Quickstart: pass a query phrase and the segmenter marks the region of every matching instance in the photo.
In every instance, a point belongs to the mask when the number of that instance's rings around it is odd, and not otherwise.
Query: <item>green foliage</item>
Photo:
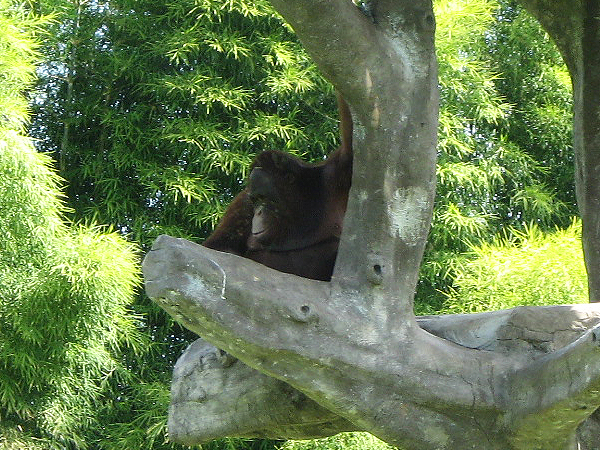
[[[567,72],[555,47],[536,22],[512,2],[491,0],[439,0],[435,3],[437,24],[436,39],[440,64],[440,84],[441,102],[439,135],[438,186],[433,223],[416,300],[416,313],[433,313],[442,305],[444,298],[440,293],[453,284],[450,275],[458,257],[473,245],[488,242],[507,226],[520,229],[531,221],[547,231],[555,226],[568,226],[570,217],[576,213],[573,191],[573,175],[571,141],[571,95]]]
[[[486,60],[486,55],[482,52],[483,46],[482,38],[493,24],[493,14],[498,4],[493,0],[479,0],[475,1],[457,0],[437,0],[435,4],[436,26],[436,45],[440,69],[440,87],[444,112],[448,118],[466,117],[472,121],[481,121],[496,122],[502,119],[509,107],[495,89],[494,82],[499,75],[492,70]],[[444,139],[452,134],[441,134],[440,147],[450,150],[450,143]],[[465,122],[456,125],[464,129]]]
[[[18,430],[46,441],[44,448],[62,448],[63,444],[86,448],[83,430],[94,423],[98,403],[103,396],[110,395],[110,378],[128,376],[121,363],[121,353],[124,346],[137,353],[142,353],[144,339],[137,330],[139,320],[129,310],[135,287],[139,282],[138,258],[134,247],[115,234],[87,227],[67,226],[63,215],[64,208],[57,199],[57,177],[49,167],[48,158],[35,152],[29,140],[5,129],[0,135],[0,214],[2,229],[0,236],[0,362],[0,413],[3,417],[3,436],[14,436],[14,443],[6,437],[3,445],[10,446],[24,440]]]
[[[497,44],[498,36],[509,31],[523,35],[522,22],[528,22],[527,37],[536,41],[540,27],[519,9],[509,9],[517,18],[506,22],[495,20],[494,13],[501,17],[509,7],[494,1],[439,0],[436,4],[438,57],[440,61],[441,104],[439,145],[440,153],[438,172],[440,178],[432,246],[438,248],[451,244],[457,250],[465,249],[464,244],[492,235],[505,225],[519,226],[532,220],[550,228],[554,223],[566,224],[569,213],[573,213],[574,199],[555,195],[556,183],[550,182],[549,175],[557,169],[548,163],[549,155],[564,152],[570,145],[570,92],[564,85],[558,86],[548,77],[544,90],[558,90],[557,96],[540,95],[539,80],[531,74],[537,71],[549,71],[553,74],[564,73],[561,59],[552,59],[550,67],[520,72],[513,81],[520,84],[512,88],[521,92],[524,85],[534,84],[528,88],[531,95],[507,96],[507,78],[515,68],[521,66],[521,60],[507,65],[502,54],[513,51],[509,44],[500,48]],[[553,123],[560,124],[560,145],[547,148],[545,157],[510,131],[516,122],[525,127],[524,121],[535,120],[546,123],[551,119],[545,115],[554,115]],[[539,43],[538,47],[549,53],[555,51],[549,41]],[[547,139],[543,130],[530,130],[538,135],[537,139]],[[537,60],[528,58],[529,67],[538,64]],[[512,54],[513,59],[522,58],[522,53]],[[564,190],[572,190],[572,174],[569,188],[560,187]],[[521,113],[526,103],[527,114]]]
[[[66,209],[61,200],[59,178],[50,166],[50,158],[36,152],[30,139],[21,134],[27,119],[23,90],[33,79],[35,56],[33,35],[44,21],[33,17],[11,2],[0,2],[0,48],[6,50],[0,69],[0,105],[18,105],[0,120],[0,278],[0,447],[8,449],[42,449],[87,448],[86,433],[97,421],[98,406],[104,396],[114,395],[110,383],[129,377],[121,361],[122,349],[127,346],[134,353],[142,352],[143,337],[138,330],[138,319],[129,310],[135,288],[139,283],[139,263],[135,247],[117,235],[89,227],[69,225],[65,218]]]
[[[373,436],[368,433],[356,432],[342,433],[328,438],[300,441],[287,441],[279,450],[394,450],[395,447],[389,445]]]
[[[151,448],[165,446],[174,447],[166,443],[166,433],[167,419],[166,412],[169,406],[170,392],[165,383],[154,381],[138,380],[128,394],[130,398],[126,401],[118,398],[108,399],[103,405],[104,412],[112,420],[107,420],[106,432],[102,437],[100,448],[110,450],[121,450]],[[123,408],[131,409],[132,405],[138,411],[131,423],[125,424],[119,421]]]
[[[39,3],[43,11],[57,15],[43,47],[45,59],[41,67],[32,132],[38,140],[38,149],[53,154],[61,175],[68,180],[66,195],[75,219],[111,224],[146,250],[157,235],[165,233],[200,240],[207,235],[241,187],[254,155],[266,149],[282,149],[313,159],[321,159],[334,148],[337,138],[335,103],[332,89],[324,82],[288,26],[274,13],[267,1],[169,0],[165,2],[118,0],[99,2],[48,0]],[[164,435],[166,396],[173,363],[193,336],[172,323],[171,319],[141,295],[134,310],[145,318],[141,323],[154,345],[143,356],[124,354],[133,379],[114,387],[120,390],[118,402],[109,402],[95,427],[90,428],[90,440],[98,440],[100,448],[169,448]],[[243,446],[263,445],[245,442]]]
[[[3,175],[2,184],[2,194],[0,198],[0,226],[3,231],[0,235],[0,261],[6,267],[7,265],[22,266],[35,261],[39,263],[45,255],[45,243],[57,232],[62,231],[63,223],[57,212],[63,210],[57,185],[59,178],[48,168],[50,161],[47,156],[32,151],[30,139],[16,131],[0,125],[0,171]],[[32,229],[37,233],[37,240],[31,235]]]
[[[77,216],[113,224],[146,247],[159,234],[166,233],[198,239],[205,237],[240,187],[255,154],[268,149],[283,149],[318,160],[334,148],[337,133],[334,119],[317,121],[313,118],[335,118],[332,89],[324,82],[290,30],[273,11],[268,2],[170,0],[165,2],[114,0],[101,4],[55,0],[41,3],[60,19],[44,47],[46,61],[41,72],[40,98],[33,130],[42,150],[54,152],[62,176],[69,180],[68,201]]]
[[[35,7],[56,17],[41,48],[44,58],[34,102],[35,115],[31,130],[39,149],[54,156],[60,175],[67,180],[66,201],[75,219],[109,224],[145,249],[161,233],[201,240],[207,235],[243,184],[252,157],[263,150],[280,149],[319,161],[335,147],[338,136],[332,88],[323,80],[290,29],[265,0],[108,0],[100,2],[43,0]],[[438,175],[439,185],[433,226],[416,305],[419,312],[433,312],[443,304],[459,267],[466,264],[460,254],[485,242],[508,225],[522,231],[525,223],[536,222],[542,231],[567,223],[574,210],[570,141],[570,91],[567,74],[554,47],[536,23],[511,2],[491,0],[437,0],[436,7],[441,96]],[[103,402],[81,407],[85,420],[78,432],[79,445],[105,449],[171,448],[164,438],[167,388],[173,363],[191,337],[141,295],[134,306],[148,340],[152,343],[144,353],[133,335],[126,302],[110,306],[83,293],[100,288],[121,296],[105,277],[109,252],[127,252],[112,234],[65,228],[61,214],[45,213],[64,208],[57,199],[56,176],[44,168],[46,175],[17,176],[23,182],[8,186],[0,222],[13,236],[1,245],[0,264],[20,267],[10,283],[20,283],[26,291],[38,286],[41,298],[65,296],[74,305],[69,309],[58,299],[50,299],[67,312],[63,319],[81,321],[81,330],[73,329],[72,342],[97,342],[101,333],[105,358],[89,366],[107,373],[100,390],[89,388],[91,398],[104,391]],[[35,46],[6,45],[24,38],[14,32],[10,41],[1,39],[0,72],[13,73],[0,80],[0,105],[33,76],[33,68],[20,72],[14,53],[23,61],[35,59]],[[37,31],[36,20],[4,0],[0,4],[20,21],[18,27],[0,25],[0,29]],[[28,140],[15,133],[23,128],[24,101],[16,94],[16,107],[0,109],[16,113],[6,119],[14,139]],[[272,442],[225,440],[204,448],[272,448]],[[27,435],[5,431],[26,448]],[[106,251],[94,244],[85,241],[106,241]],[[92,323],[94,313],[111,318]],[[121,348],[120,362],[108,360]],[[48,279],[47,284],[35,281],[40,273]],[[30,151],[27,157],[48,161]],[[10,164],[0,170],[21,170]],[[56,236],[62,236],[65,243],[55,244]],[[321,445],[338,445],[335,438]],[[13,269],[0,273],[8,279]],[[83,315],[86,301],[90,316]],[[59,313],[46,311],[54,320]],[[44,264],[52,259],[52,271]]]
[[[492,243],[485,243],[472,248],[471,252],[463,257],[460,264],[455,265],[453,275],[455,287],[449,291],[444,312],[460,313],[480,312],[526,305],[541,305],[582,303],[587,301],[587,279],[583,259],[581,241],[581,223],[575,220],[570,227],[548,234],[543,232],[535,225],[528,226],[523,230],[512,230],[508,237],[498,238]]]
[[[30,14],[18,3],[11,0],[0,0],[0,126],[19,131],[23,131],[28,115],[28,101],[22,94],[22,88],[29,85],[35,78],[34,65],[38,58],[37,50],[38,46],[36,41],[30,38],[35,34],[39,33],[43,26],[47,24],[47,20],[39,18]]]
[[[538,178],[540,185],[545,186],[565,208],[560,211],[557,223],[567,227],[569,217],[576,213],[573,179],[572,122],[572,91],[570,78],[557,48],[534,18],[525,13],[513,0],[501,0],[493,31],[487,39],[493,66],[503,74],[495,83],[499,92],[513,105],[498,131],[546,169]],[[537,216],[527,214],[528,209],[522,208],[525,221],[535,220]]]
[[[201,450],[273,450],[277,449],[277,441],[263,440],[254,440],[239,438],[227,438],[223,439],[212,441],[201,446]]]

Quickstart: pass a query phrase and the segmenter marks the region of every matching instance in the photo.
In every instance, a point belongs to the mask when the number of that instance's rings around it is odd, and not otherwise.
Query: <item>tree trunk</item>
[[[576,429],[600,404],[600,328],[582,331],[597,320],[599,310],[593,305],[583,312],[589,323],[581,326],[581,337],[568,345],[557,344],[561,333],[571,334],[579,308],[529,309],[455,318],[425,319],[420,327],[413,314],[412,301],[433,207],[438,102],[432,6],[430,0],[372,0],[369,16],[346,0],[272,0],[276,8],[287,18],[320,68],[349,102],[356,122],[353,182],[335,271],[331,282],[314,281],[272,270],[251,261],[164,236],[158,239],[143,263],[147,294],[191,330],[235,358],[197,342],[176,366],[172,417],[185,415],[193,421],[171,420],[170,436],[189,444],[225,435],[295,437],[325,435],[347,429],[365,430],[403,449],[575,449],[577,444]],[[599,212],[590,210],[595,180],[584,174],[584,228]],[[520,327],[507,325],[505,313],[514,318],[526,313],[535,316]],[[521,340],[552,352],[532,358],[530,345],[520,345]],[[251,399],[253,408],[244,411],[234,399]],[[590,156],[584,151],[585,170],[589,170]],[[539,323],[549,310],[554,320]],[[506,350],[507,340],[514,340],[515,350]],[[265,403],[265,392],[279,400]],[[195,416],[198,406],[206,412]],[[221,420],[226,407],[227,421]]]

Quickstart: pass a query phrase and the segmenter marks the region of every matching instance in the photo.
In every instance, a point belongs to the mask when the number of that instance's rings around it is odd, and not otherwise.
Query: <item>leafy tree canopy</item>
[[[141,296],[136,300],[134,317],[128,309],[136,266],[130,247],[113,234],[65,224],[66,202],[75,221],[107,223],[145,249],[159,233],[203,239],[243,184],[250,161],[259,152],[270,149],[286,150],[313,161],[321,159],[335,147],[338,135],[332,88],[323,80],[290,29],[265,0],[82,1],[46,0],[35,3],[35,11],[53,15],[54,21],[44,23],[10,1],[0,0],[0,106],[2,126],[0,154],[2,179],[0,224],[7,234],[0,244],[1,297],[7,325],[6,358],[23,336],[40,341],[33,324],[60,323],[48,333],[56,347],[39,349],[43,376],[12,361],[12,420],[30,435],[59,440],[68,435],[74,445],[110,448],[163,447],[169,372],[181,349],[190,338]],[[463,254],[480,244],[485,249],[495,234],[509,226],[521,233],[533,221],[541,231],[568,226],[575,211],[572,178],[569,78],[558,53],[538,24],[509,0],[436,0],[441,99],[437,201],[434,222],[416,305],[419,312],[432,312],[462,302],[447,292],[471,292],[462,284]],[[22,90],[35,78],[33,65],[38,57],[32,36],[47,29],[40,52],[39,80],[32,102],[35,114],[30,129],[39,150],[54,157],[56,168],[67,183],[61,200],[60,180],[50,168],[50,160],[32,151],[31,140],[25,137],[27,102]],[[17,392],[16,376],[35,378],[39,399],[61,390],[52,411],[63,411],[67,419],[55,422],[41,400],[33,406],[20,403],[30,391]],[[142,326],[149,346],[143,352],[133,324]],[[66,387],[51,384],[63,372],[73,375]],[[60,345],[69,341],[82,366]],[[68,396],[80,389],[90,393],[83,400]],[[88,419],[76,429],[75,410]],[[87,373],[80,368],[94,357]],[[18,297],[22,310],[11,309]]]
[[[65,218],[66,209],[61,199],[60,180],[51,167],[50,157],[35,151],[31,139],[23,134],[28,115],[24,89],[32,82],[37,55],[34,36],[46,22],[29,14],[26,10],[7,1],[0,1],[0,103],[3,113],[0,117],[0,265],[0,413],[0,447],[11,449],[88,448],[89,429],[96,427],[103,397],[118,395],[114,389],[118,381],[130,378],[121,358],[125,346],[133,353],[144,353],[145,339],[138,329],[138,320],[130,311],[135,286],[139,283],[138,258],[135,247],[116,234],[89,227],[72,225]]]

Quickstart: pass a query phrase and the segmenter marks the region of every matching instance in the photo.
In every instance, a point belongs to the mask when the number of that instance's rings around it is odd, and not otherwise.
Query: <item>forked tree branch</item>
[[[159,238],[143,263],[148,295],[192,331],[259,371],[302,392],[299,403],[310,404],[307,415],[328,430],[350,427],[369,431],[394,445],[423,450],[467,448],[505,449],[571,449],[577,425],[599,405],[600,354],[594,329],[566,348],[532,362],[521,354],[476,349],[427,333],[418,326],[412,311],[412,300],[432,212],[435,182],[435,145],[437,129],[437,78],[433,40],[434,28],[431,0],[375,0],[374,20],[353,7],[351,0],[272,0],[293,26],[310,54],[350,103],[356,122],[353,183],[334,277],[329,284],[275,272],[250,261],[168,237]],[[598,130],[594,128],[579,147],[580,181],[578,193],[584,212],[584,239],[590,254],[600,256],[594,236],[599,232],[598,184],[594,174]],[[600,83],[592,68],[600,65],[593,57],[576,83],[576,114],[590,114],[598,110],[582,100],[582,93]],[[588,19],[584,40],[596,35],[598,24]],[[599,275],[593,257],[587,271]],[[348,48],[359,55],[348,64]],[[598,118],[592,114],[584,123],[595,125]],[[320,422],[322,413],[331,420]]]
[[[590,394],[589,410],[569,403],[576,392],[578,399],[596,389],[600,375],[600,354],[590,332],[574,344],[535,362],[496,352],[476,350],[457,345],[424,332],[418,327],[397,331],[378,327],[353,306],[342,310],[330,308],[327,302],[330,284],[279,273],[248,260],[216,251],[179,239],[161,237],[143,262],[148,294],[184,325],[254,368],[286,383],[302,392],[341,420],[348,420],[358,429],[368,430],[390,442],[417,448],[440,448],[440,440],[427,442],[427,435],[414,434],[415,429],[428,430],[434,425],[445,441],[463,445],[479,441],[491,427],[503,429],[507,439],[517,439],[525,421],[537,423],[554,409],[564,414],[568,410],[580,420],[593,412],[591,405],[600,401]],[[584,359],[588,370],[565,372],[563,361],[574,364]],[[556,380],[552,397],[532,380]],[[397,413],[400,404],[411,418]],[[574,432],[578,421],[572,421],[570,431]]]

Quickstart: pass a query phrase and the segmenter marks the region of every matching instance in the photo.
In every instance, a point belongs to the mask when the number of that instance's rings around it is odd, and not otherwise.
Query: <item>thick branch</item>
[[[414,426],[426,430],[434,423],[444,431],[444,436],[457,433],[456,423],[471,419],[458,417],[449,422],[443,412],[458,406],[469,409],[475,404],[485,409],[494,405],[490,388],[474,390],[474,386],[489,386],[492,381],[492,371],[506,369],[503,358],[449,344],[423,332],[418,328],[402,332],[378,328],[350,304],[343,309],[332,309],[326,304],[330,283],[312,281],[274,271],[248,260],[208,249],[186,241],[162,236],[144,260],[146,289],[150,297],[191,330],[260,371],[289,383],[332,412],[353,422],[356,427],[369,430],[387,439],[401,443],[396,436],[389,436],[379,422],[382,413],[395,423],[394,428],[406,439],[425,439],[414,435]],[[412,418],[410,424],[397,414],[398,401],[403,398]],[[482,438],[474,428],[473,443]],[[434,404],[437,412],[420,406]],[[461,431],[455,438],[466,439]],[[419,339],[423,346],[413,345]]]
[[[525,358],[514,358],[493,352],[468,349],[440,339],[422,331],[418,327],[395,330],[375,327],[355,306],[349,305],[342,309],[330,308],[327,301],[330,284],[279,273],[239,257],[214,251],[180,239],[161,237],[143,262],[148,294],[186,326],[254,368],[288,383],[337,416],[352,422],[354,428],[368,430],[390,442],[421,448],[439,448],[440,442],[427,442],[426,431],[435,425],[446,441],[464,445],[482,440],[481,428],[507,427],[506,438],[523,415],[532,419],[536,406],[548,410],[547,404],[521,402],[530,394],[530,386],[522,382]],[[588,366],[593,371],[579,378],[570,373],[571,382],[579,386],[578,392],[596,386],[596,372],[600,372],[600,354],[584,350]],[[565,377],[560,364],[538,364],[529,366],[526,378],[533,380]],[[559,389],[552,399],[552,404],[558,404],[573,394],[573,390]],[[412,420],[397,412],[400,404]],[[415,429],[423,430],[423,435],[415,434]],[[579,417],[592,413],[591,408]]]
[[[331,80],[347,101],[354,105],[360,105],[366,100],[362,92],[368,67],[373,67],[379,54],[378,43],[381,39],[380,33],[369,18],[349,0],[273,0],[273,5],[293,27],[304,45],[326,77]]]
[[[285,382],[269,381],[261,375],[253,384],[259,386],[252,403],[260,404],[261,395],[264,403],[269,390],[283,397],[290,393],[286,383],[301,391],[315,403],[298,394],[281,403],[273,414],[257,420],[243,414],[233,424],[204,430],[190,425],[183,434],[198,439],[217,436],[224,428],[238,435],[256,435],[262,428],[265,436],[316,436],[318,427],[325,434],[336,430],[365,429],[393,443],[419,449],[473,446],[486,436],[484,430],[498,429],[506,439],[499,448],[510,448],[509,441],[522,442],[523,436],[531,436],[532,448],[546,439],[555,440],[572,434],[579,422],[589,415],[600,399],[588,394],[596,389],[600,372],[600,353],[589,335],[560,351],[531,364],[534,351],[549,351],[565,343],[569,335],[592,324],[598,318],[585,310],[569,307],[560,315],[564,322],[549,326],[557,308],[522,308],[512,312],[498,312],[480,316],[461,316],[422,319],[423,326],[443,337],[459,342],[461,347],[418,330],[394,334],[394,330],[376,329],[352,306],[333,310],[326,305],[329,283],[317,282],[272,271],[251,261],[218,252],[178,239],[161,237],[144,262],[148,294],[188,327],[256,369]],[[523,432],[538,427],[552,416],[571,418],[555,428],[556,435]],[[199,417],[196,404],[178,402],[177,415]],[[203,417],[219,416],[208,402],[201,408]],[[243,398],[249,395],[243,384],[228,398],[230,403],[239,394]],[[555,387],[547,394],[538,380],[550,380]],[[565,370],[565,360],[570,367],[586,366],[586,371]],[[432,426],[446,444],[429,436]],[[295,415],[294,406],[303,404],[303,415]],[[485,351],[469,349],[464,346],[489,349]],[[531,343],[529,350],[523,347],[523,341]],[[199,397],[209,396],[210,392],[200,392]],[[183,396],[190,395],[187,387]]]
[[[543,442],[547,443],[545,447],[566,448],[573,436],[573,430],[600,405],[600,326],[596,326],[570,345],[539,359],[515,373],[509,380],[508,393],[512,397],[514,404],[509,413],[510,420],[516,424],[512,440],[522,448],[533,448]],[[540,423],[554,423],[551,429],[540,427]]]
[[[174,370],[169,421],[169,438],[176,442],[192,445],[225,436],[305,439],[325,436],[357,429],[354,425],[325,409],[285,383],[254,370],[200,339],[189,347],[179,360]],[[542,307],[526,307],[480,314],[424,317],[418,319],[419,325],[433,334],[467,347],[505,353],[525,363],[570,344],[591,327],[600,322],[600,306],[584,305]],[[580,416],[582,408],[575,408],[574,413]],[[539,433],[523,432],[526,437]],[[564,424],[573,425],[565,420]]]
[[[521,406],[515,409],[515,413],[544,410],[545,411],[564,400],[578,401],[589,406],[600,404],[600,341],[600,329],[594,327],[576,341],[558,351],[554,352],[519,370],[511,380],[510,390],[516,390],[527,393],[527,397],[520,400]]]
[[[258,372],[222,351],[200,339],[189,346],[175,366],[171,391],[171,405],[169,411],[169,437],[172,441],[189,445],[193,445],[224,437],[238,437],[284,439],[303,439],[329,436],[344,431],[357,430],[354,425],[327,410],[284,382]]]

